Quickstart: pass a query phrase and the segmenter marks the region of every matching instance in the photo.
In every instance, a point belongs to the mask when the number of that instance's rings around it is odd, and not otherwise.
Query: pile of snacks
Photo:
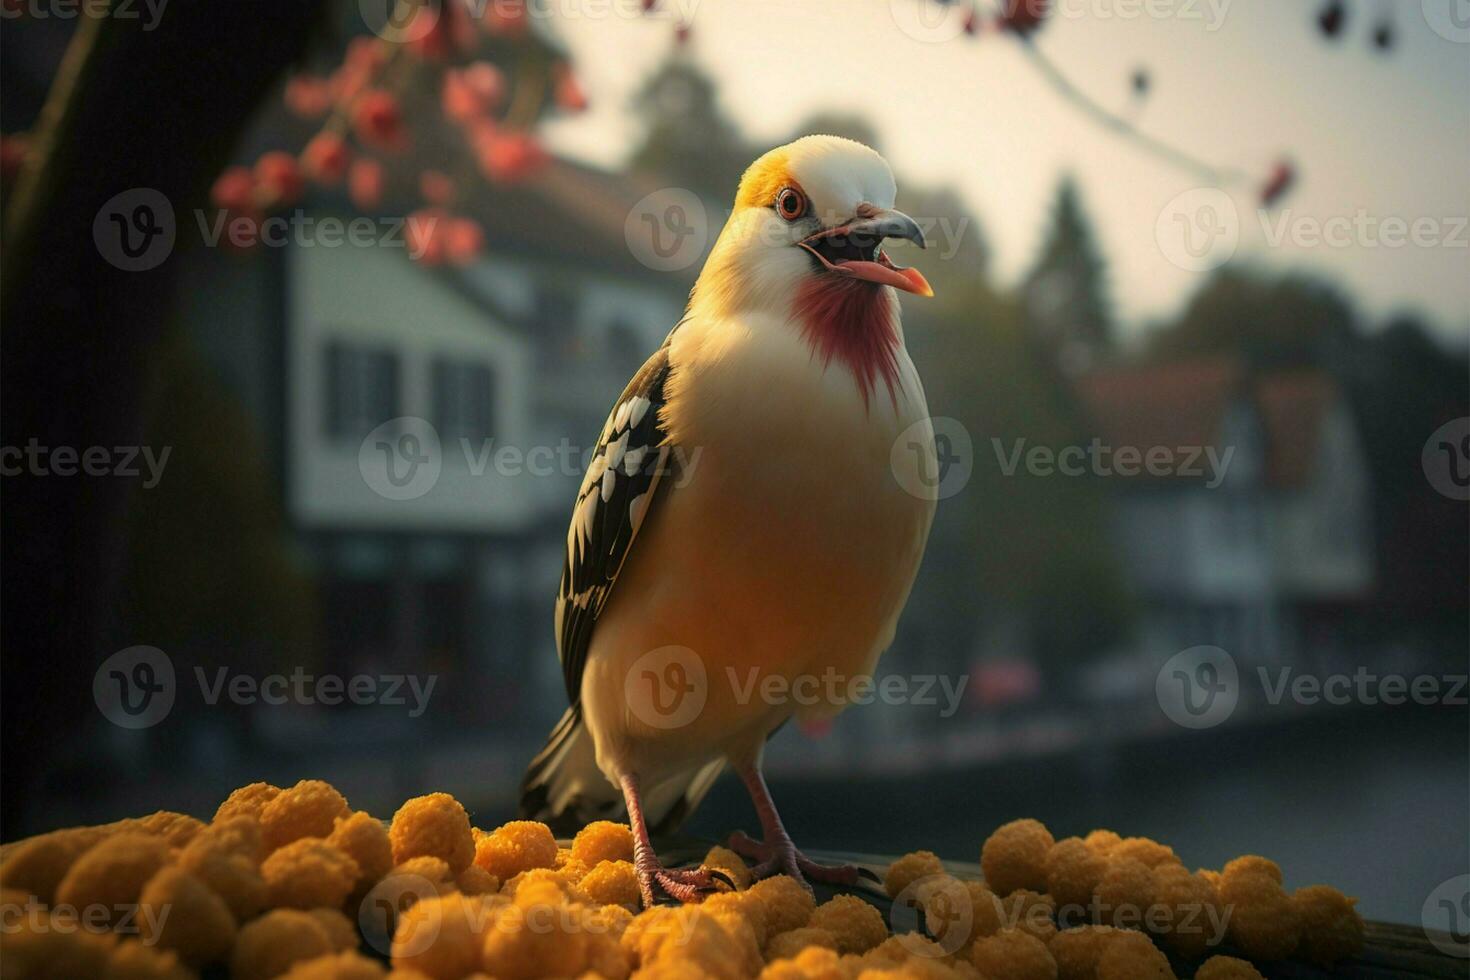
[[[1212,954],[1220,943],[1256,961],[1295,957],[1327,965],[1361,950],[1364,929],[1351,900],[1325,885],[1285,891],[1279,867],[1262,857],[1238,857],[1221,871],[1188,871],[1168,846],[1103,831],[1058,841],[1036,820],[1001,826],[982,846],[983,881],[952,877],[933,853],[918,851],[893,862],[882,885],[894,902],[889,917],[858,895],[842,894],[820,904],[802,884],[782,875],[754,883],[741,857],[717,846],[703,860],[737,885],[692,905],[641,909],[630,832],[625,824],[594,822],[562,848],[543,824],[516,820],[489,832],[474,828],[462,805],[443,793],[408,800],[385,826],[323,782],[307,780],[285,790],[259,782],[233,792],[208,823],[168,811],[108,825],[58,831],[0,849],[0,976],[167,980],[227,975],[242,980],[435,980],[576,977],[588,980],[742,980],[1146,980],[1175,977],[1173,963],[1198,963],[1195,980],[1234,980],[1261,976],[1247,960]],[[890,929],[907,916],[913,928]]]

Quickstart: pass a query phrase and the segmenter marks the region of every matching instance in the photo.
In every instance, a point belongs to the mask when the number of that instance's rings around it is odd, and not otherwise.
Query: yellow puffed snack
[[[259,819],[263,807],[281,794],[281,788],[265,782],[256,782],[236,789],[219,805],[213,818],[215,824],[230,817],[244,815]]]
[[[1055,921],[1055,903],[1051,896],[1021,888],[1002,900],[1003,906],[1002,916],[1005,923],[1031,935],[1044,943],[1048,943],[1058,930]]]
[[[16,889],[34,895],[44,904],[53,904],[58,886],[74,862],[83,854],[111,833],[97,828],[74,828],[49,833],[17,843],[0,864],[0,887]]]
[[[1044,864],[1046,891],[1056,899],[1060,916],[1069,924],[1080,924],[1096,889],[1108,867],[1108,861],[1080,838],[1072,837],[1059,841],[1048,851]]]
[[[142,818],[134,822],[136,829],[164,839],[171,847],[178,848],[186,846],[206,825],[195,817],[179,812],[161,810]]]
[[[835,935],[823,928],[804,927],[782,933],[770,938],[764,952],[768,961],[786,958],[794,958],[805,948],[815,946],[838,951],[838,942]]]
[[[1100,855],[1107,856],[1123,839],[1120,835],[1111,830],[1103,829],[1094,829],[1083,840],[1088,847]]]
[[[359,876],[359,868],[354,860],[321,838],[299,838],[275,851],[261,864],[261,873],[267,886],[268,905],[304,909],[319,907],[340,907],[352,892]]]
[[[407,800],[394,815],[389,832],[394,862],[399,864],[414,857],[431,856],[444,860],[455,875],[468,867],[475,858],[475,846],[468,817],[462,805],[448,793],[434,793]],[[486,868],[492,873],[499,875],[493,868]]]
[[[807,924],[811,928],[824,929],[836,937],[839,952],[860,954],[878,945],[888,937],[888,928],[883,916],[873,905],[853,895],[838,895],[813,909]]]
[[[628,824],[605,821],[590,822],[578,832],[573,840],[570,850],[570,857],[582,862],[590,868],[604,861],[633,861],[633,840]]]
[[[1166,864],[1153,870],[1153,904],[1149,912],[1147,925],[1167,949],[1188,960],[1201,960],[1209,947],[1222,941],[1218,891],[1210,879],[1197,873],[1191,874],[1182,865]]]
[[[395,968],[415,970],[434,980],[456,980],[481,968],[485,934],[498,909],[508,903],[496,897],[464,896],[456,891],[445,895],[422,898],[398,915],[391,948],[391,962]]]
[[[1180,863],[1172,848],[1145,837],[1129,837],[1122,840],[1109,850],[1108,857],[1112,860],[1135,860],[1152,869],[1162,865]]]
[[[179,865],[194,875],[226,903],[237,923],[249,920],[265,908],[267,899],[266,884],[259,870],[262,841],[258,820],[249,816],[235,816],[211,825],[194,838],[178,857]]]
[[[281,791],[260,808],[259,817],[267,850],[274,850],[299,839],[309,837],[324,839],[329,836],[338,817],[347,816],[350,812],[347,802],[340,792],[326,782],[319,780],[302,780],[290,788]]]
[[[1222,878],[1252,874],[1263,874],[1270,878],[1278,885],[1283,885],[1284,879],[1280,867],[1274,862],[1258,855],[1244,855],[1227,862],[1221,873]]]
[[[554,904],[524,908],[518,903],[501,907],[490,921],[483,941],[483,965],[486,972],[500,980],[535,980],[542,977],[574,977],[588,969],[589,938],[590,933],[585,921],[586,911],[581,905]]]
[[[700,905],[708,913],[718,914],[727,912],[741,916],[750,926],[758,947],[764,947],[770,936],[767,928],[766,911],[759,899],[752,897],[748,891],[741,892],[720,892],[707,896]]]
[[[1301,928],[1301,955],[1312,962],[1325,967],[1361,953],[1365,942],[1365,924],[1355,908],[1356,900],[1329,886],[1315,885],[1298,889],[1292,896],[1292,902],[1300,916]]]
[[[976,940],[971,952],[971,963],[989,980],[1057,980],[1057,965],[1046,945],[1031,934],[1015,928],[1004,928],[994,935]]]
[[[384,980],[388,973],[379,963],[354,951],[345,951],[296,963],[280,980]]]
[[[767,935],[773,935],[807,926],[816,904],[813,894],[795,879],[785,875],[775,875],[754,884],[748,892],[761,907],[764,913]]]
[[[1105,941],[1097,967],[1097,980],[1176,980],[1168,959],[1144,934],[1135,932],[1123,932]]]
[[[592,901],[600,905],[621,905],[636,911],[640,901],[639,881],[633,864],[625,860],[606,860],[601,862],[585,875],[578,884],[582,892]]]
[[[821,947],[810,947],[793,958],[777,960],[768,964],[759,976],[759,980],[848,980],[849,975],[843,968],[837,952]]]
[[[1027,889],[1039,892],[1046,890],[1045,859],[1055,841],[1045,826],[1035,819],[1019,819],[1001,826],[984,843],[981,854],[981,866],[987,885],[998,894],[1004,896],[1018,889]]]
[[[1213,956],[1200,966],[1195,973],[1195,980],[1265,980],[1262,974],[1249,962],[1234,957],[1222,956]]]
[[[458,890],[467,895],[495,894],[501,885],[496,877],[478,866],[472,864],[455,876],[454,883]]]
[[[746,951],[714,917],[706,914],[697,906],[658,906],[644,911],[634,918],[620,939],[623,948],[631,953],[640,971],[659,965],[677,964],[682,968],[697,969],[732,980],[741,976],[741,964],[745,962]]]
[[[170,866],[162,869],[150,879],[140,895],[137,920],[144,943],[175,951],[184,962],[196,967],[226,960],[236,939],[236,922],[226,903],[195,876],[181,867]]]
[[[479,838],[474,848],[474,863],[504,882],[522,872],[536,868],[553,868],[557,857],[557,846],[554,836],[545,824],[533,821],[512,821]]]
[[[1152,903],[1153,889],[1153,875],[1150,868],[1136,859],[1119,859],[1113,858],[1095,892],[1098,915],[1104,923],[1121,928],[1142,929],[1145,915]]]
[[[358,891],[365,891],[391,870],[396,863],[387,831],[381,822],[363,810],[336,819],[332,831],[326,838],[327,842],[351,858],[357,864],[359,871]]]
[[[1108,926],[1084,925],[1059,931],[1048,944],[1048,949],[1057,965],[1058,971],[1058,980],[1095,980],[1096,969],[1104,948],[1108,941],[1116,936],[1120,931]]]
[[[907,889],[916,881],[922,878],[945,873],[943,865],[937,855],[930,851],[920,850],[902,856],[889,866],[883,882],[885,890],[890,898],[896,897]]]
[[[1300,942],[1301,922],[1297,907],[1278,882],[1265,873],[1236,873],[1224,875],[1220,888],[1221,907],[1230,914],[1229,935],[1232,942],[1252,960],[1272,961],[1286,959],[1294,954]]]
[[[311,959],[333,952],[331,939],[320,923],[307,912],[294,909],[275,909],[244,925],[239,931],[230,959],[230,973],[232,980],[268,980],[285,972],[298,961]]]
[[[194,980],[196,974],[179,960],[175,953],[145,945],[141,942],[123,941],[113,946],[101,980]],[[69,977],[79,974],[63,974]]]
[[[19,922],[7,921],[0,935],[0,972],[7,978],[54,978],[64,980],[101,975],[118,937],[108,932],[95,932],[69,922],[65,928],[57,929],[54,919],[42,914],[26,914]]]
[[[321,925],[328,935],[334,949],[340,951],[356,950],[360,944],[357,925],[342,912],[333,908],[317,907],[306,911]]]
[[[740,856],[730,849],[718,845],[710,848],[701,863],[703,867],[726,874],[731,880],[737,890],[746,890],[752,885],[753,877],[748,866]]]
[[[82,914],[96,916],[96,922],[113,925],[133,907],[146,884],[170,859],[169,846],[160,838],[140,833],[120,833],[104,839],[76,859],[56,888],[55,907],[67,906]]]

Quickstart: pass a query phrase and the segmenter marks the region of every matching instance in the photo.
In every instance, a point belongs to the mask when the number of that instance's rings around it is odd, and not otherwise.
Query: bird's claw
[[[823,865],[812,861],[800,852],[789,839],[769,844],[757,841],[740,831],[731,835],[728,847],[744,858],[759,862],[751,868],[752,877],[757,880],[783,873],[802,883],[810,890],[812,882],[850,887],[856,884],[862,872],[856,865]]]
[[[697,902],[705,895],[719,890],[717,882],[724,882],[733,888],[733,884],[726,875],[703,867],[695,869],[667,869],[656,866],[639,869],[638,874],[641,895],[645,907],[651,907],[658,903],[659,892],[683,904]]]

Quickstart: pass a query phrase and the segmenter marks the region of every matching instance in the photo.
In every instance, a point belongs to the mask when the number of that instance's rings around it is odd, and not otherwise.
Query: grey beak
[[[882,209],[867,217],[855,221],[846,226],[848,235],[880,239],[895,238],[910,241],[922,249],[927,247],[924,235],[917,222],[903,212],[893,209]]]

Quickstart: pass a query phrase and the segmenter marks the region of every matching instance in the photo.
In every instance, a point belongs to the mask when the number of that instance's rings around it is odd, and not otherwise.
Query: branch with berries
[[[533,131],[546,108],[579,113],[589,104],[566,58],[534,42],[527,5],[470,3],[465,0],[398,0],[392,14],[376,33],[351,38],[338,65],[325,74],[304,73],[287,80],[282,97],[290,115],[315,127],[299,152],[271,149],[251,164],[228,167],[214,182],[210,198],[229,222],[260,223],[270,212],[296,204],[310,183],[325,188],[343,187],[355,207],[369,213],[382,207],[387,188],[394,183],[421,206],[409,216],[408,228],[423,230],[424,240],[409,242],[409,253],[424,264],[469,264],[483,251],[484,233],[478,221],[462,211],[476,181],[509,186],[532,176],[550,159]],[[415,137],[437,129],[424,145],[448,144],[430,166],[414,160]],[[438,96],[411,113],[405,104],[425,90]],[[230,234],[228,240],[255,241],[257,236]]]
[[[1252,188],[1263,207],[1269,207],[1281,201],[1299,179],[1296,166],[1288,157],[1279,158],[1263,176],[1238,167],[1214,164],[1180,146],[1144,131],[1130,115],[1108,108],[1073,82],[1035,42],[1053,12],[1051,0],[976,0],[963,13],[962,28],[965,35],[976,38],[987,34],[1014,39],[1041,77],[1076,110],[1102,128],[1129,141],[1143,151],[1216,187],[1236,186]],[[1316,28],[1329,42],[1344,38],[1350,18],[1348,0],[1327,0],[1316,15]],[[1392,50],[1396,38],[1390,5],[1381,5],[1370,36],[1372,46],[1382,54]],[[1135,111],[1151,93],[1153,80],[1146,67],[1133,70],[1130,82]],[[921,2],[952,6],[954,0],[917,0]]]

